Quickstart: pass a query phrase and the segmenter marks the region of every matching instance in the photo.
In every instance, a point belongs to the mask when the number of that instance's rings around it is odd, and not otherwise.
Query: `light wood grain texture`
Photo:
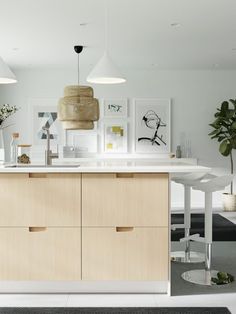
[[[29,232],[29,228],[0,228],[0,250],[1,254],[0,263],[0,280],[81,280],[81,228],[48,228],[43,232]]]
[[[90,227],[86,228],[82,228],[82,280],[150,280],[154,281],[157,280],[164,281],[168,280],[168,228],[155,228],[151,227],[145,228],[135,228],[129,232],[116,232],[116,228],[97,228]]]
[[[81,174],[43,174],[43,177],[39,174],[30,174],[0,174],[0,197],[1,201],[0,212],[0,226],[47,226],[81,226]]]
[[[82,220],[83,226],[168,226],[168,174],[134,174],[127,176],[112,174],[82,174]]]

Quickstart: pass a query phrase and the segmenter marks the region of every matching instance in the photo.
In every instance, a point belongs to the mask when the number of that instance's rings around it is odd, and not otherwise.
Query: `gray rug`
[[[171,289],[171,296],[189,295],[212,294],[236,293],[236,281],[230,284],[222,286],[207,286],[197,285],[185,281],[181,278],[181,274],[186,271],[194,269],[204,269],[204,263],[190,264],[182,263],[171,263],[171,280],[172,284]],[[236,262],[235,264],[236,256],[236,242],[213,242],[213,256],[212,269],[221,270],[225,271],[231,274],[236,278]],[[191,245],[193,250],[199,251],[199,249],[205,247],[201,244],[197,243],[192,243]],[[177,242],[174,246],[174,250],[178,249],[177,248]]]
[[[232,314],[227,308],[219,307],[205,307],[203,308],[199,307],[197,308],[0,308],[0,314],[110,314],[108,313],[115,314]]]

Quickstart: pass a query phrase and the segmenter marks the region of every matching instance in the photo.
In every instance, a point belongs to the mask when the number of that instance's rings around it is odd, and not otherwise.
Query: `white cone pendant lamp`
[[[13,72],[12,72],[8,66],[3,60],[0,56],[0,84],[5,84],[16,83],[17,81],[16,77]]]
[[[87,78],[87,82],[91,83],[100,84],[117,84],[126,82],[126,80],[122,74],[120,72],[118,68],[113,62],[110,57],[108,53],[108,4],[106,1],[106,17],[105,38],[105,52],[102,57],[95,66],[89,74]]]
[[[87,78],[87,81],[91,83],[104,84],[113,84],[122,83],[126,81],[124,77],[122,76],[117,67],[112,61],[107,52],[104,53],[104,54],[90,73]]]

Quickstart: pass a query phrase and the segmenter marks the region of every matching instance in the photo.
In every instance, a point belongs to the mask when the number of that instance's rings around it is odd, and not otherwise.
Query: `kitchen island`
[[[170,177],[173,173],[210,172],[209,168],[173,161],[164,162],[152,161],[95,161],[93,162],[82,162],[78,165],[64,164],[46,167],[38,165],[17,167],[7,166],[0,167],[0,194],[1,198],[0,243],[1,250],[0,269],[0,292],[145,292],[168,293],[170,285],[170,260],[169,256],[170,246],[170,201]]]

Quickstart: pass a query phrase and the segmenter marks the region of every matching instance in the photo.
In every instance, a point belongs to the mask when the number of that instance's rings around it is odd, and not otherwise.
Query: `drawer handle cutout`
[[[46,178],[47,177],[47,173],[29,173],[29,178]]]
[[[116,227],[116,232],[130,232],[134,230],[134,227]]]
[[[45,227],[29,227],[29,232],[43,232],[47,230],[47,228]]]
[[[116,173],[116,178],[133,178],[134,176],[134,174],[132,173]]]

